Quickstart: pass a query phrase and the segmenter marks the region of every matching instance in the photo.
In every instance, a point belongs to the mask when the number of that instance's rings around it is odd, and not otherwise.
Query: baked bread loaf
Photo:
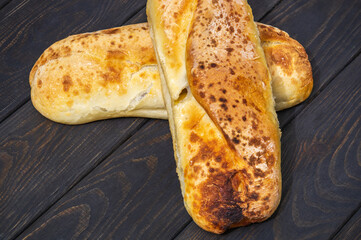
[[[66,124],[79,124],[107,118],[132,116],[158,118],[166,119],[167,117],[160,86],[160,81],[153,48],[148,29],[148,23],[143,23],[122,27],[71,36],[55,43],[46,49],[34,66],[30,74],[31,96],[34,107],[44,116],[54,121]],[[262,44],[271,73],[272,79],[273,94],[276,102],[276,111],[290,107],[306,99],[310,93],[313,84],[311,68],[305,51],[301,44],[288,36],[288,34],[274,27],[257,23],[260,34]]]
[[[193,219],[201,228],[214,233],[223,233],[226,229],[263,221],[272,215],[279,203],[281,195],[280,145],[280,133],[274,106],[270,76],[251,10],[246,0],[233,1],[221,0],[188,0],[184,1],[170,0],[147,0],[147,15],[160,73],[163,94],[170,124],[179,179],[186,209]]]

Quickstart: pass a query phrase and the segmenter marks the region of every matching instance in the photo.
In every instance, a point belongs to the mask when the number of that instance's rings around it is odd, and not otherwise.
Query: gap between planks
[[[352,217],[360,210],[361,210],[361,201],[358,206],[346,219],[336,230],[330,237],[329,240],[335,239],[337,237],[338,233],[340,233],[342,231],[349,221],[351,221]]]
[[[10,0],[0,0],[0,10],[1,10],[7,6],[5,5],[7,5],[12,1]]]

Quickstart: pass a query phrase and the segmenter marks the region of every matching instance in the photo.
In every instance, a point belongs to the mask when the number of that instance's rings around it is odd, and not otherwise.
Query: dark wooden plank
[[[350,65],[295,119],[283,130],[282,143],[282,154],[283,196],[279,208],[271,218],[265,222],[233,230],[220,237],[206,232],[199,228],[192,222],[176,239],[328,239],[347,219],[354,210],[361,205],[361,167],[360,163],[361,135],[361,85],[359,77],[361,73],[361,55]]]
[[[249,0],[248,2],[250,6],[251,6],[253,11],[254,19],[258,20],[262,18],[263,17],[281,1],[279,0],[270,0],[266,1],[258,0]]]
[[[0,10],[6,6],[11,0],[0,0]]]
[[[361,239],[361,208],[358,209],[358,210],[347,223],[337,234],[333,239],[338,240],[345,240],[343,239],[352,240],[357,240]]]
[[[70,35],[83,32],[94,31],[119,26],[145,6],[147,0],[123,0],[119,1],[113,0],[104,1],[92,0],[79,0],[71,1],[61,0],[57,1],[35,0],[12,1],[0,11],[0,118],[0,122],[29,99],[30,93],[30,87],[28,83],[28,75],[33,65],[43,51],[53,43]]]
[[[112,151],[129,137],[148,120],[142,119],[120,119],[104,121],[78,126],[68,126],[54,123],[45,119],[28,103],[0,125],[0,229],[0,239],[8,239],[15,236],[65,193],[70,188],[105,158]]]
[[[125,143],[123,147],[118,149],[83,180],[19,237],[19,239],[123,239],[171,239],[176,232],[190,219],[184,208],[178,180],[175,170],[171,137],[167,121],[157,120],[150,120],[144,127]]]
[[[308,104],[316,97],[319,93],[361,50],[361,1],[345,0],[301,0],[297,1],[287,0],[281,2],[274,11],[265,17],[262,21],[280,28],[288,33],[304,45],[309,56],[313,70],[314,82],[314,88],[309,99],[304,103],[298,106],[278,113],[281,124],[287,123],[293,118]]]

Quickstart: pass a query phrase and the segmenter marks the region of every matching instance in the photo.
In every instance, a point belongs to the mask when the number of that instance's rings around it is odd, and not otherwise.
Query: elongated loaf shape
[[[107,118],[134,116],[167,119],[167,117],[160,86],[160,81],[153,48],[148,29],[148,24],[142,23],[90,33],[75,35],[57,42],[45,50],[34,66],[30,74],[31,96],[34,107],[44,116],[54,121],[66,124],[79,124]],[[271,71],[273,91],[276,103],[276,110],[287,108],[299,103],[306,99],[311,91],[313,83],[311,68],[304,48],[295,40],[289,37],[288,34],[274,27],[258,23],[258,28],[269,67]]]
[[[169,118],[170,127],[172,134],[178,173],[186,209],[196,223],[205,230],[216,233],[221,233],[230,228],[263,221],[272,215],[279,203],[281,195],[280,146],[280,133],[272,96],[271,79],[252,14],[246,0],[233,1],[223,0],[149,0],[147,6],[147,14],[160,72],[163,94]]]

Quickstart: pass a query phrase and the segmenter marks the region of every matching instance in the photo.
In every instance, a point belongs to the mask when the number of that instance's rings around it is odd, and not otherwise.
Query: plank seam
[[[256,21],[261,22],[262,22],[262,20],[270,14],[274,9],[280,5],[283,0],[280,0],[269,10],[258,20]]]
[[[7,115],[3,117],[4,118],[0,120],[0,124],[2,124],[5,120],[9,118],[16,112],[21,108],[29,101],[30,101],[30,96],[28,96],[11,110],[7,113]]]
[[[92,172],[102,163],[108,158],[120,147],[125,143],[149,121],[149,119],[142,119],[140,124],[128,134],[128,136],[114,145],[109,152],[104,155],[102,159],[89,169],[82,175],[78,177],[70,187],[58,198],[45,209],[32,219],[29,223],[25,225],[21,231],[12,238],[10,239],[15,239],[17,238],[29,228],[33,224],[46,213],[49,209],[55,205],[67,194],[73,189],[85,178]]]
[[[8,5],[11,1],[12,0],[7,0],[9,1],[5,1],[1,6],[0,4],[0,10],[6,7],[6,5]]]
[[[333,234],[332,233],[329,239],[332,240],[330,239],[334,239],[338,236],[336,235],[341,232],[341,231],[352,218],[361,208],[361,201],[358,206],[345,220],[338,228]]]
[[[285,129],[298,115],[302,114],[315,99],[320,95],[322,91],[328,87],[330,83],[340,75],[356,58],[360,56],[361,52],[361,47],[356,54],[349,59],[346,64],[327,81],[326,82],[316,93],[305,102],[304,102],[306,105],[292,116],[282,127],[282,129]]]
[[[184,225],[183,223],[183,225],[170,239],[174,240],[188,225],[193,221],[191,217]]]

